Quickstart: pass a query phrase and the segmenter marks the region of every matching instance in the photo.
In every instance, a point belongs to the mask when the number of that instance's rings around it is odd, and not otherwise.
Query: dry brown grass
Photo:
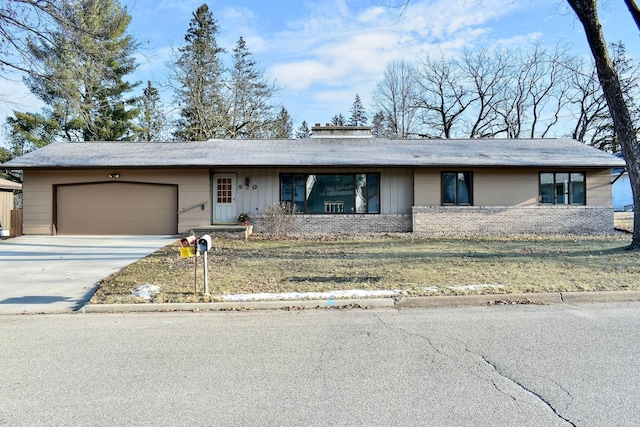
[[[628,231],[629,233],[633,233],[633,212],[616,212],[614,215],[614,226],[619,229]]]
[[[203,296],[202,260],[197,269],[197,291],[194,296],[194,258],[181,259],[177,244],[170,245],[105,279],[92,299],[92,303],[144,302],[130,295],[133,289],[144,284],[160,285],[162,291],[153,302],[181,302],[214,301],[221,295],[238,293],[326,291],[344,289],[390,289],[403,291],[410,295],[436,295],[496,292],[586,291],[640,289],[640,265],[637,252],[624,251],[630,237],[620,234],[616,236],[586,237],[533,237],[466,239],[420,239],[407,236],[368,236],[325,239],[267,240],[258,236],[248,241],[229,239],[215,239],[209,257],[209,288],[212,297]],[[484,285],[500,285],[504,287],[474,290],[452,289],[449,286]]]

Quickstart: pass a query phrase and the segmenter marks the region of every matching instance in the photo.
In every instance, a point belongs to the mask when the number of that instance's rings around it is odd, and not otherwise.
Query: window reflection
[[[281,174],[280,179],[280,187],[281,201],[286,202],[294,201],[299,212],[313,214],[350,214],[380,213],[379,193],[379,174],[372,174],[360,173],[358,174]]]

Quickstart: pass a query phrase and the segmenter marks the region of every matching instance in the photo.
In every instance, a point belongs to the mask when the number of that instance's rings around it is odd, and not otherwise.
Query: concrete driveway
[[[166,245],[176,240],[175,236],[23,236],[0,241],[0,314],[53,313],[71,312],[83,306],[94,293],[98,281]]]

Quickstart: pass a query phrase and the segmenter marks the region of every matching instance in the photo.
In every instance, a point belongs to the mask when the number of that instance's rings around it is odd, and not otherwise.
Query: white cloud
[[[241,36],[247,41],[250,52],[256,52],[254,43],[262,48],[263,44],[257,35],[256,30],[255,21],[257,17],[254,11],[245,7],[234,7],[224,8],[217,16],[219,30],[220,28],[219,44],[228,46],[228,50],[231,51]],[[253,43],[249,42],[253,39]]]
[[[241,23],[245,24],[252,21],[257,17],[254,11],[246,7],[228,7],[223,10],[220,14],[220,20],[225,22],[225,24],[230,24]]]
[[[299,90],[315,85],[344,86],[370,79],[378,80],[387,62],[402,58],[414,60],[430,52],[459,50],[490,34],[490,30],[484,26],[501,15],[508,14],[517,7],[511,0],[485,0],[481,5],[464,1],[439,0],[435,1],[411,2],[400,16],[398,9],[376,5],[359,11],[351,9],[343,0],[314,7],[308,16],[289,25],[289,30],[277,34],[268,42],[281,52],[281,60],[276,60],[269,70],[284,87]],[[302,59],[299,52],[304,52]],[[296,59],[288,60],[289,56]]]

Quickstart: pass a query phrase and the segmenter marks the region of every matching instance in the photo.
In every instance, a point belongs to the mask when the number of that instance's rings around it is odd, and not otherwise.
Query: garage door
[[[57,187],[56,196],[56,228],[58,234],[96,234],[100,235],[137,234],[177,234],[177,187],[173,185],[161,185],[115,182],[75,185],[62,185]]]

